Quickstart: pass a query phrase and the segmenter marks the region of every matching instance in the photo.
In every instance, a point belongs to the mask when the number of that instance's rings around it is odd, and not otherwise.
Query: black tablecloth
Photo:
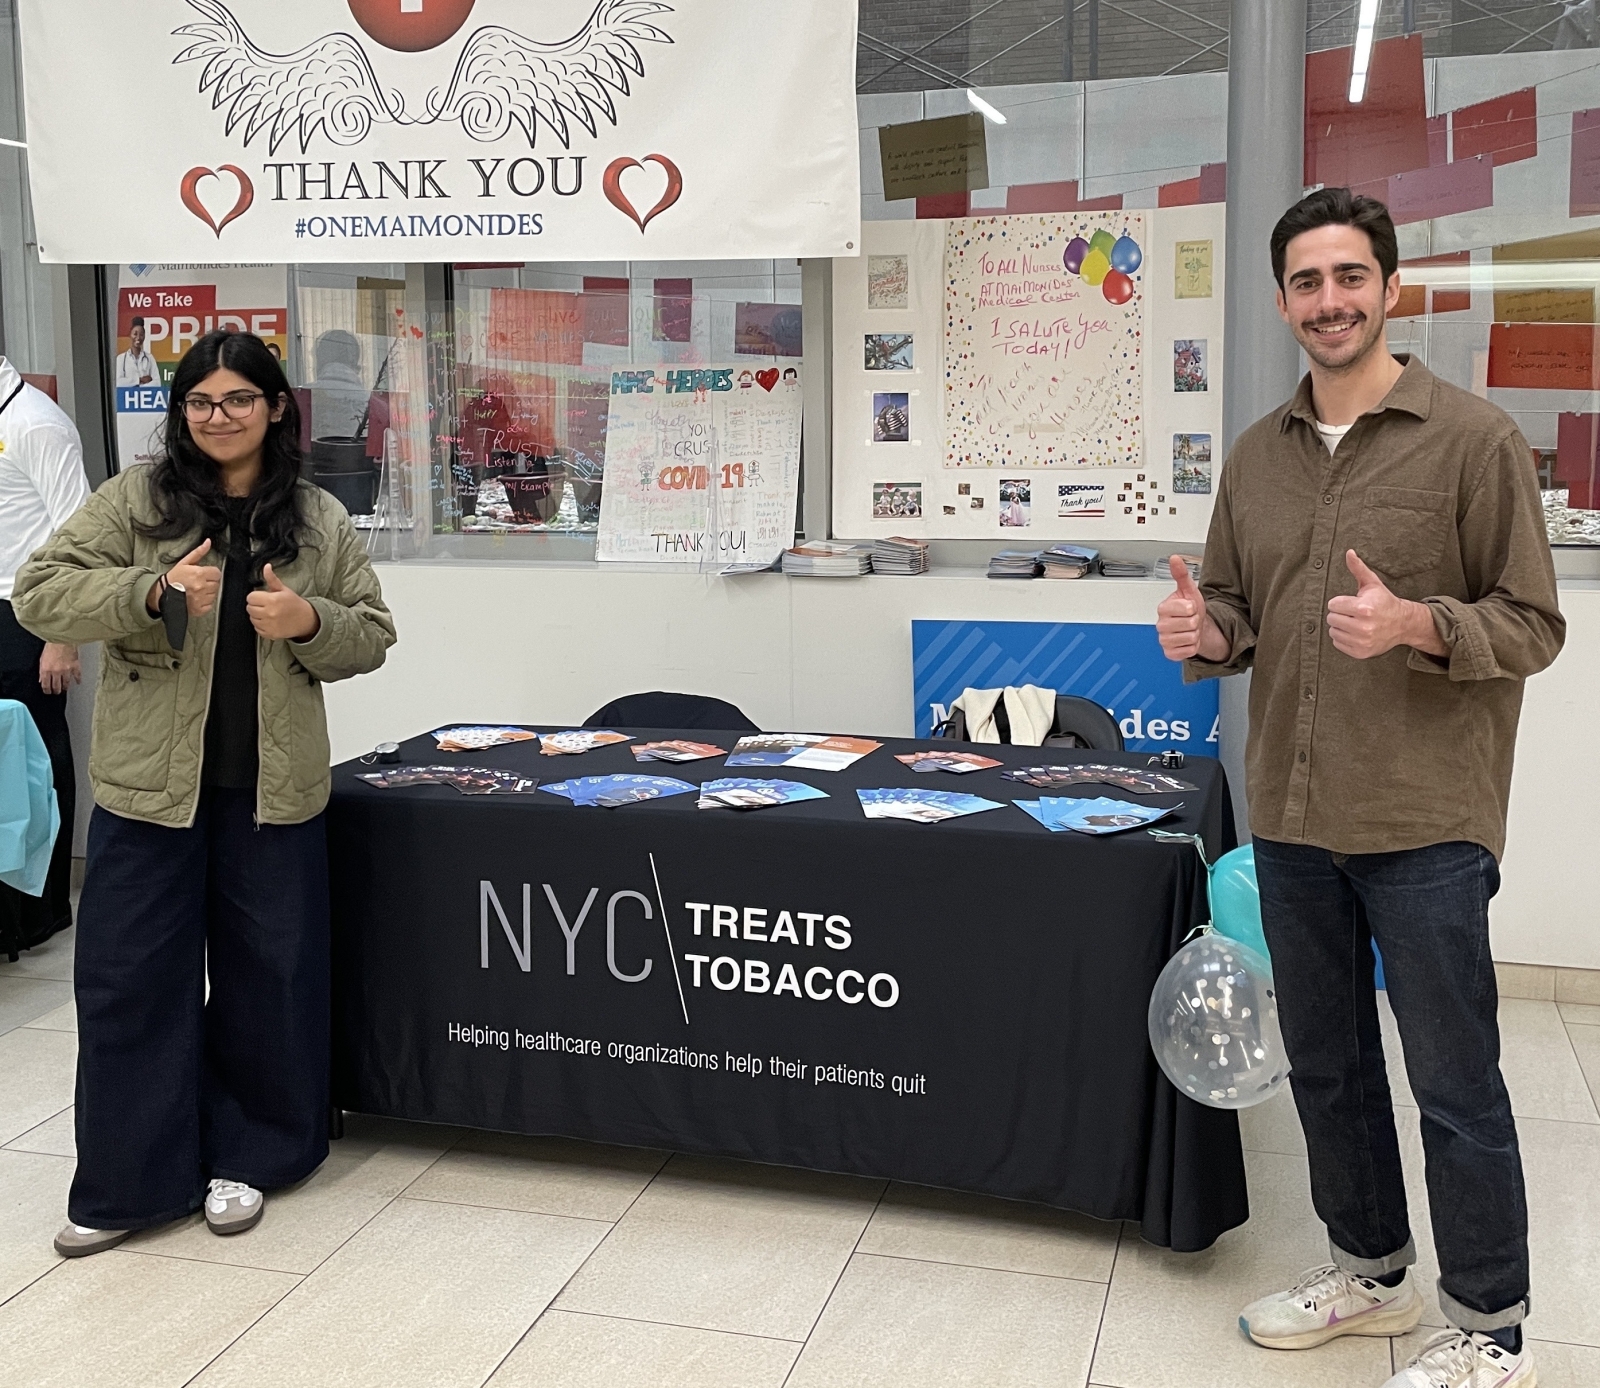
[[[329,816],[335,935],[335,1100],[350,1110],[532,1134],[557,1134],[877,1176],[1048,1203],[1099,1217],[1141,1220],[1145,1239],[1181,1250],[1199,1250],[1248,1217],[1237,1118],[1183,1099],[1160,1075],[1146,1039],[1146,1010],[1154,980],[1187,931],[1207,917],[1202,869],[1194,848],[1133,832],[1101,839],[1046,830],[1014,806],[931,825],[864,819],[855,789],[916,785],[1006,801],[1050,794],[985,772],[915,774],[893,754],[939,745],[895,740],[840,773],[724,768],[722,761],[637,764],[625,744],[577,756],[541,757],[537,742],[444,756],[427,736],[403,744],[405,761],[505,767],[543,779],[639,772],[697,782],[728,774],[806,781],[831,798],[750,812],[697,809],[693,794],[610,809],[580,807],[553,795],[466,797],[446,785],[379,789],[355,780],[360,763],[337,767]],[[1182,773],[1198,791],[1139,800],[1186,807],[1162,827],[1202,832],[1212,856],[1234,843],[1225,778],[1218,762],[1193,758]],[[1143,756],[984,746],[1009,766],[1096,760],[1143,766]],[[720,924],[738,914],[739,939]]]

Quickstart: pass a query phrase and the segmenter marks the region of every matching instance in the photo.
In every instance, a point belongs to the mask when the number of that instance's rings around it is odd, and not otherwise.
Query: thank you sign
[[[32,185],[41,256],[50,262],[308,262],[849,256],[859,243],[859,160],[854,85],[856,4],[844,0],[781,5],[742,0],[144,0],[20,0]]]

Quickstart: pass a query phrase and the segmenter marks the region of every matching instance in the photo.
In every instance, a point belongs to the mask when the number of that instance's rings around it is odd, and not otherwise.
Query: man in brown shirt
[[[1191,680],[1252,670],[1247,774],[1257,873],[1296,1105],[1306,1134],[1315,1207],[1328,1227],[1332,1263],[1246,1308],[1240,1324],[1259,1344],[1305,1349],[1344,1334],[1395,1335],[1415,1328],[1423,1307],[1406,1269],[1415,1261],[1372,977],[1371,940],[1378,942],[1421,1121],[1447,1331],[1390,1383],[1399,1388],[1458,1382],[1518,1388],[1535,1380],[1520,1328],[1529,1306],[1526,1205],[1515,1128],[1502,1076],[1486,908],[1497,887],[1522,682],[1555,659],[1564,635],[1531,451],[1503,411],[1388,353],[1384,318],[1399,298],[1395,229],[1382,203],[1326,188],[1289,209],[1271,237],[1279,307],[1312,364],[1294,399],[1240,436],[1223,470],[1199,588],[1175,561],[1176,592],[1158,607],[1158,637]]]

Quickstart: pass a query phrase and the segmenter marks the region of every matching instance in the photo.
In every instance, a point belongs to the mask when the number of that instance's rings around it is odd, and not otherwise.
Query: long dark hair
[[[226,556],[229,522],[221,470],[193,439],[184,410],[184,398],[214,372],[222,368],[239,374],[264,393],[268,410],[283,402],[283,417],[267,426],[261,473],[253,492],[247,523],[251,556],[251,582],[259,580],[263,565],[293,563],[307,525],[297,494],[302,465],[300,411],[283,369],[258,335],[218,329],[200,338],[181,359],[174,375],[160,453],[150,477],[151,494],[160,519],[153,524],[135,523],[141,535],[158,540],[188,539],[198,525],[218,553]]]

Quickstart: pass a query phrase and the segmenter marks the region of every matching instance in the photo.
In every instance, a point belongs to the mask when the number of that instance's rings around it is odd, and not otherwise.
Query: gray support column
[[[1226,236],[1224,449],[1230,448],[1243,429],[1290,396],[1298,378],[1299,349],[1276,311],[1268,251],[1269,234],[1281,215],[1303,191],[1303,121],[1306,0],[1232,0],[1230,33]]]
[[[1277,313],[1268,250],[1270,233],[1278,218],[1303,192],[1303,124],[1306,0],[1232,0],[1229,53],[1223,450],[1229,449],[1242,430],[1292,395],[1299,373],[1299,348]],[[1232,788],[1241,842],[1249,839],[1244,761],[1249,675],[1221,680],[1221,756]]]

